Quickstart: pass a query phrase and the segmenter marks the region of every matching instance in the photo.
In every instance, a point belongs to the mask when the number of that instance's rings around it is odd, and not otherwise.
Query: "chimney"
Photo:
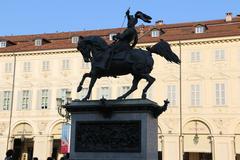
[[[232,18],[232,14],[233,13],[229,12],[227,13],[226,14],[225,21],[227,22],[231,22],[233,17]]]
[[[159,20],[155,22],[155,25],[163,25],[163,20]]]

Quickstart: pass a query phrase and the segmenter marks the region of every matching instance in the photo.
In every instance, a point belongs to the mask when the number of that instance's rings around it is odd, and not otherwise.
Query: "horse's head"
[[[85,62],[90,62],[92,57],[91,56],[90,51],[91,53],[91,49],[90,42],[83,37],[80,36],[79,39],[77,48],[79,52],[80,51],[83,57],[84,61]]]
[[[101,53],[105,51],[108,47],[107,43],[99,36],[90,36],[84,37],[80,36],[77,48],[82,54],[83,58],[85,62],[90,62],[92,58],[93,55],[93,58],[95,54]]]

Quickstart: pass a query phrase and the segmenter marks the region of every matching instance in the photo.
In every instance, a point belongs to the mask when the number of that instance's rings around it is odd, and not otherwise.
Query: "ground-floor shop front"
[[[236,132],[236,134],[227,135],[223,134],[213,134],[209,127],[203,122],[198,120],[193,120],[184,125],[182,136],[178,133],[163,133],[161,127],[159,127],[158,140],[158,150],[159,160],[177,160],[175,159],[184,160],[240,160],[240,130]],[[51,126],[48,132],[36,132],[32,124],[25,122],[21,122],[23,123],[19,123],[13,127],[12,133],[8,140],[7,136],[0,136],[0,159],[4,159],[7,147],[14,149],[17,156],[19,160],[31,160],[33,156],[43,160],[48,157],[52,157],[57,160],[59,160],[63,155],[61,151],[61,139],[63,122],[58,122]],[[9,142],[7,146],[7,141]]]
[[[29,123],[23,122],[25,123],[20,123],[14,127],[11,133],[12,133],[10,137],[0,137],[0,159],[4,159],[5,155],[6,149],[13,149],[15,153],[17,160],[32,160],[33,157],[37,157],[43,160],[48,158],[46,157],[52,157],[56,160],[59,160],[63,155],[63,153],[61,149],[61,145],[62,139],[61,140],[62,133],[62,129],[63,123],[58,123],[54,125],[49,133],[50,134],[44,134],[40,132],[39,133],[39,134],[34,133],[34,129]],[[7,143],[8,140],[8,145]]]

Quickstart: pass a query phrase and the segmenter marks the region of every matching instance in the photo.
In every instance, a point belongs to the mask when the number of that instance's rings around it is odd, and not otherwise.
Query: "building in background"
[[[162,20],[151,26],[139,26],[138,30],[140,39],[137,47],[143,49],[156,43],[161,39],[168,40],[174,51],[182,60],[181,66],[169,63],[161,57],[153,54],[155,64],[152,73],[156,80],[148,93],[148,98],[162,105],[164,99],[168,98],[171,102],[167,111],[159,117],[159,159],[168,160],[178,159],[191,160],[227,160],[240,159],[240,100],[239,96],[240,84],[240,17],[234,17],[229,12],[224,19],[199,22],[195,22],[165,25]],[[22,159],[27,159],[33,156],[42,159],[52,156],[58,160],[61,156],[60,150],[62,127],[65,121],[57,113],[56,98],[64,98],[67,90],[72,90],[72,99],[80,99],[85,95],[88,88],[89,81],[87,80],[81,93],[76,93],[76,88],[83,74],[90,70],[90,65],[83,62],[82,56],[76,49],[76,44],[79,36],[99,35],[111,44],[113,35],[124,30],[123,28],[111,29],[31,35],[9,36],[0,36],[0,159],[3,159],[7,148],[13,148]],[[98,99],[103,96],[108,99],[113,99],[128,90],[131,84],[131,75],[117,78],[103,78],[97,81],[90,99]],[[141,92],[146,83],[141,80],[138,90],[129,98],[137,98],[141,96]]]

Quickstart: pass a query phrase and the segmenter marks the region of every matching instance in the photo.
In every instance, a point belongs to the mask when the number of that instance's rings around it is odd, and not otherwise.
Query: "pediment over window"
[[[192,74],[194,75],[189,75],[187,78],[187,80],[193,80],[191,81],[198,80],[203,80],[204,78],[204,76],[197,74]]]
[[[220,72],[219,73],[215,73],[210,76],[210,79],[218,80],[221,79],[219,80],[224,79],[229,79],[230,77],[230,76],[224,73]]]
[[[72,82],[68,80],[67,81],[66,79],[62,81],[61,84],[62,86],[69,87],[71,84],[72,86]]]
[[[163,79],[162,80],[166,82],[174,82],[179,81],[179,77],[178,77],[174,75],[169,75],[167,76]]]
[[[54,84],[47,82],[49,81],[44,81],[40,83],[37,85],[41,88],[50,88],[48,87],[53,85]]]
[[[15,85],[19,86],[21,85],[22,88],[30,88],[34,86],[34,85],[31,81],[27,80],[23,82],[22,81],[20,85],[19,83]]]

